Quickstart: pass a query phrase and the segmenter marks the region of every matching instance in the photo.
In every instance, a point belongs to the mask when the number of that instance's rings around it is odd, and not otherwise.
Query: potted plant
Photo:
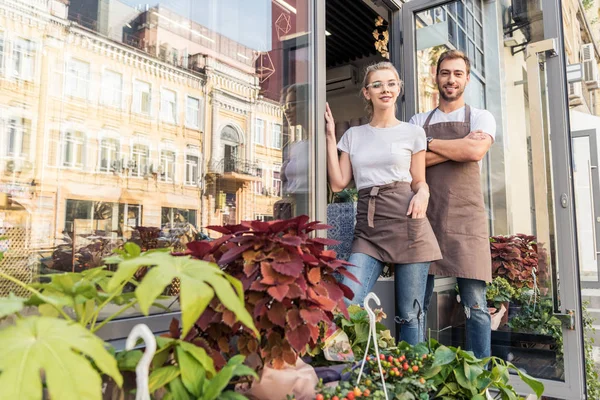
[[[28,290],[33,295],[28,299],[13,296],[0,298],[0,320],[7,318],[0,329],[0,382],[3,396],[13,399],[42,399],[44,395],[53,399],[68,398],[102,399],[102,379],[108,377],[120,388],[123,382],[122,372],[134,369],[141,355],[140,351],[124,352],[115,356],[114,351],[95,334],[104,325],[131,307],[139,307],[143,314],[148,315],[150,308],[174,278],[178,278],[182,283],[180,299],[183,326],[182,333],[184,338],[213,297],[223,300],[221,307],[227,310],[251,332],[258,334],[244,305],[240,282],[224,272],[214,264],[186,257],[175,257],[167,250],[142,253],[137,245],[128,242],[116,255],[106,260],[107,264],[118,264],[115,273],[102,267],[80,272],[53,275],[47,283],[28,284],[0,271],[0,277]],[[240,358],[234,358],[218,373],[213,361],[200,346],[177,339],[159,340],[159,349],[153,361],[154,369],[150,378],[151,390],[162,388],[171,394],[178,393],[177,398],[185,398],[183,388],[193,395],[197,392],[206,398],[216,399],[224,390],[232,376],[252,375],[251,371],[241,365]],[[125,286],[134,284],[133,277],[138,270],[148,266],[148,272],[131,293],[124,292]],[[25,306],[32,306],[36,312],[32,315],[24,315]]]
[[[492,282],[487,284],[486,297],[489,307],[491,307],[495,310],[500,310],[504,307],[504,311],[499,322],[500,327],[508,322],[509,310],[509,304],[516,294],[515,289],[511,286],[507,280],[501,277],[495,277]]]
[[[283,368],[285,363],[294,365],[298,357],[307,354],[308,350],[317,346],[325,325],[333,323],[334,312],[338,310],[347,315],[344,297],[352,298],[353,294],[348,287],[338,282],[334,274],[340,274],[357,279],[346,270],[347,262],[336,259],[335,251],[324,249],[328,245],[337,244],[330,239],[310,237],[311,232],[330,227],[316,222],[308,222],[307,215],[288,220],[243,222],[239,225],[208,227],[224,235],[216,241],[199,241],[188,244],[189,253],[196,258],[215,262],[230,276],[240,280],[243,288],[245,304],[262,338],[256,337],[237,323],[230,312],[212,302],[197,322],[201,337],[212,348],[224,353],[240,352],[253,358],[263,365],[268,365],[277,369]],[[237,341],[237,349],[230,345],[234,337]]]
[[[547,253],[545,248],[537,242],[535,236],[520,234],[508,236],[495,236],[490,238],[491,253],[492,259],[492,273],[494,278],[498,277],[502,277],[508,281],[510,285],[516,288],[520,288],[526,285],[529,289],[534,287],[534,283],[537,279],[537,285],[545,291],[545,284],[548,278]]]

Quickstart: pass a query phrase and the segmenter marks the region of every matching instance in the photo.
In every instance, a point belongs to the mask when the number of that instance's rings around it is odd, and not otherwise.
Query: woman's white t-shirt
[[[407,123],[402,123],[396,126],[388,128],[375,128],[368,124],[354,127],[347,130],[338,143],[338,149],[349,154],[353,170],[354,180],[358,190],[374,186],[379,186],[395,182],[412,182],[410,170],[412,155],[426,149],[426,140],[425,131],[421,127]]]

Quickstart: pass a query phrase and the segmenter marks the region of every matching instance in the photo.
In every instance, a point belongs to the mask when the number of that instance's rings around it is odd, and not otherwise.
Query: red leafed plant
[[[534,281],[534,267],[538,285],[542,286],[548,277],[547,254],[546,249],[536,241],[536,236],[521,234],[507,236],[495,236],[490,238],[493,277],[503,277],[513,285],[519,288],[526,286],[533,289]]]
[[[199,342],[203,347],[212,349],[211,355],[217,365],[224,363],[225,357],[236,352],[231,344],[236,343],[237,351],[262,364],[280,368],[286,363],[294,365],[298,357],[317,346],[326,327],[333,322],[334,311],[348,315],[343,297],[351,299],[354,295],[349,288],[336,280],[335,273],[357,280],[346,268],[349,263],[336,259],[335,251],[324,249],[328,245],[333,245],[338,243],[329,239],[309,237],[312,231],[330,228],[318,222],[308,222],[308,216],[300,216],[292,219],[267,222],[253,221],[235,225],[208,227],[224,235],[216,241],[197,241],[188,244],[188,253],[197,258],[217,263],[228,274],[242,282],[246,307],[254,318],[254,322],[261,335],[259,340],[253,333],[236,321],[235,316],[222,305],[227,299],[213,300],[197,322]]]

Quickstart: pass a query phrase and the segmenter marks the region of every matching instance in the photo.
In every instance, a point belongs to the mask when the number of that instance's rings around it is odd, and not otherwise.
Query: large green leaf
[[[186,389],[195,396],[200,397],[205,377],[205,371],[201,364],[192,356],[185,351],[182,347],[177,347],[176,350],[177,361],[181,372],[181,380]]]
[[[239,281],[226,274],[215,264],[199,260],[186,256],[176,256],[163,252],[146,252],[139,256],[120,261],[119,266],[109,284],[109,290],[116,288],[124,281],[130,279],[141,266],[152,266],[135,291],[142,312],[148,314],[151,305],[171,282],[175,277],[181,281],[180,296],[182,315],[182,336],[186,335],[205,309],[215,294],[226,308],[232,311],[242,323],[254,331],[258,337],[258,331],[253,323],[253,319],[244,306],[242,285]]]
[[[543,383],[527,374],[519,369],[511,363],[507,363],[508,367],[516,371],[521,379],[531,388],[538,397],[541,397],[545,389]]]
[[[87,357],[91,358],[98,369],[113,378],[118,385],[122,385],[122,377],[117,368],[117,362],[104,347],[104,342],[81,326],[61,319],[34,316],[19,320],[15,324],[0,331],[0,395],[0,399],[17,399],[22,400],[41,399],[42,395],[41,371],[45,373],[47,387],[51,398],[64,400],[87,399],[92,400],[101,399],[101,376],[94,368]]]
[[[166,366],[152,371],[149,377],[149,388],[150,394],[157,390],[167,385],[176,378],[180,376],[181,372],[178,366]]]
[[[4,297],[0,298],[0,319],[9,315],[11,315],[22,310],[27,299],[18,297],[11,292],[8,297]]]
[[[179,346],[195,359],[206,371],[210,377],[214,376],[216,373],[213,360],[206,352],[204,348],[200,347],[188,342],[182,341],[178,341]]]
[[[201,400],[214,400],[218,399],[233,377],[240,376],[251,376],[258,380],[258,376],[255,371],[242,364],[244,357],[240,355],[238,355],[231,358],[225,367],[221,369],[206,387],[206,389]]]
[[[456,353],[451,349],[447,347],[442,345],[434,352],[435,358],[435,362],[434,360],[433,366],[441,366],[446,365],[452,362],[456,359]]]

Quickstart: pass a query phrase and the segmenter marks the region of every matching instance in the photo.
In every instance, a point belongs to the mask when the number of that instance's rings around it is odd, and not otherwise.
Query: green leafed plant
[[[138,270],[145,267],[151,267],[135,290],[135,294],[143,313],[148,314],[150,307],[161,295],[166,287],[176,278],[180,280],[180,299],[183,328],[182,336],[186,335],[211,301],[216,295],[223,307],[231,312],[235,318],[251,330],[258,336],[258,331],[254,325],[252,318],[244,306],[244,291],[240,281],[224,272],[215,264],[185,256],[174,256],[164,251],[149,251],[141,254],[138,246],[130,244],[120,256],[112,257],[108,262],[120,264],[118,268],[108,285],[108,290],[113,290],[129,282]]]
[[[502,303],[511,301],[515,297],[516,293],[515,289],[513,288],[507,280],[501,277],[495,277],[492,282],[487,284],[486,298],[488,302],[488,304],[498,309],[499,309]]]
[[[96,368],[113,379],[118,385],[122,385],[122,377],[117,367],[117,362],[105,348],[103,341],[81,326],[75,323],[55,318],[33,316],[17,320],[15,324],[0,331],[0,383],[1,391],[0,398],[5,399],[33,400],[41,398],[44,381],[51,399],[101,399],[101,377],[89,360],[92,360]]]
[[[16,314],[16,323],[0,330],[0,399],[42,399],[42,386],[46,386],[52,399],[101,399],[101,374],[109,375],[120,387],[123,381],[117,365],[124,371],[134,369],[141,355],[139,351],[122,353],[115,357],[105,349],[104,342],[93,334],[106,323],[137,303],[146,316],[167,285],[176,278],[181,281],[181,310],[184,327],[190,328],[209,302],[215,299],[251,332],[258,333],[244,305],[242,284],[209,262],[171,255],[167,250],[142,253],[137,245],[127,243],[119,254],[107,260],[108,264],[119,264],[115,273],[102,267],[77,273],[55,274],[48,283],[27,284],[0,271],[0,277],[11,281],[30,291],[33,295],[28,299],[22,299],[13,295],[0,299],[0,318]],[[173,398],[179,399],[180,382],[193,398],[205,398],[194,394],[199,390],[225,398],[240,398],[235,394],[226,394],[221,387],[223,381],[233,376],[248,375],[249,371],[235,359],[226,371],[217,373],[205,350],[195,344],[179,340],[165,339],[164,344],[153,362],[156,367],[150,382],[154,388],[167,386]],[[41,316],[22,318],[19,313],[25,305],[37,307]],[[207,378],[205,385],[196,389],[192,385],[198,371],[204,371]],[[146,268],[148,272],[139,284],[132,278],[138,268]],[[110,306],[113,313],[98,322],[101,311]],[[123,293],[125,285],[134,285],[135,293]]]

